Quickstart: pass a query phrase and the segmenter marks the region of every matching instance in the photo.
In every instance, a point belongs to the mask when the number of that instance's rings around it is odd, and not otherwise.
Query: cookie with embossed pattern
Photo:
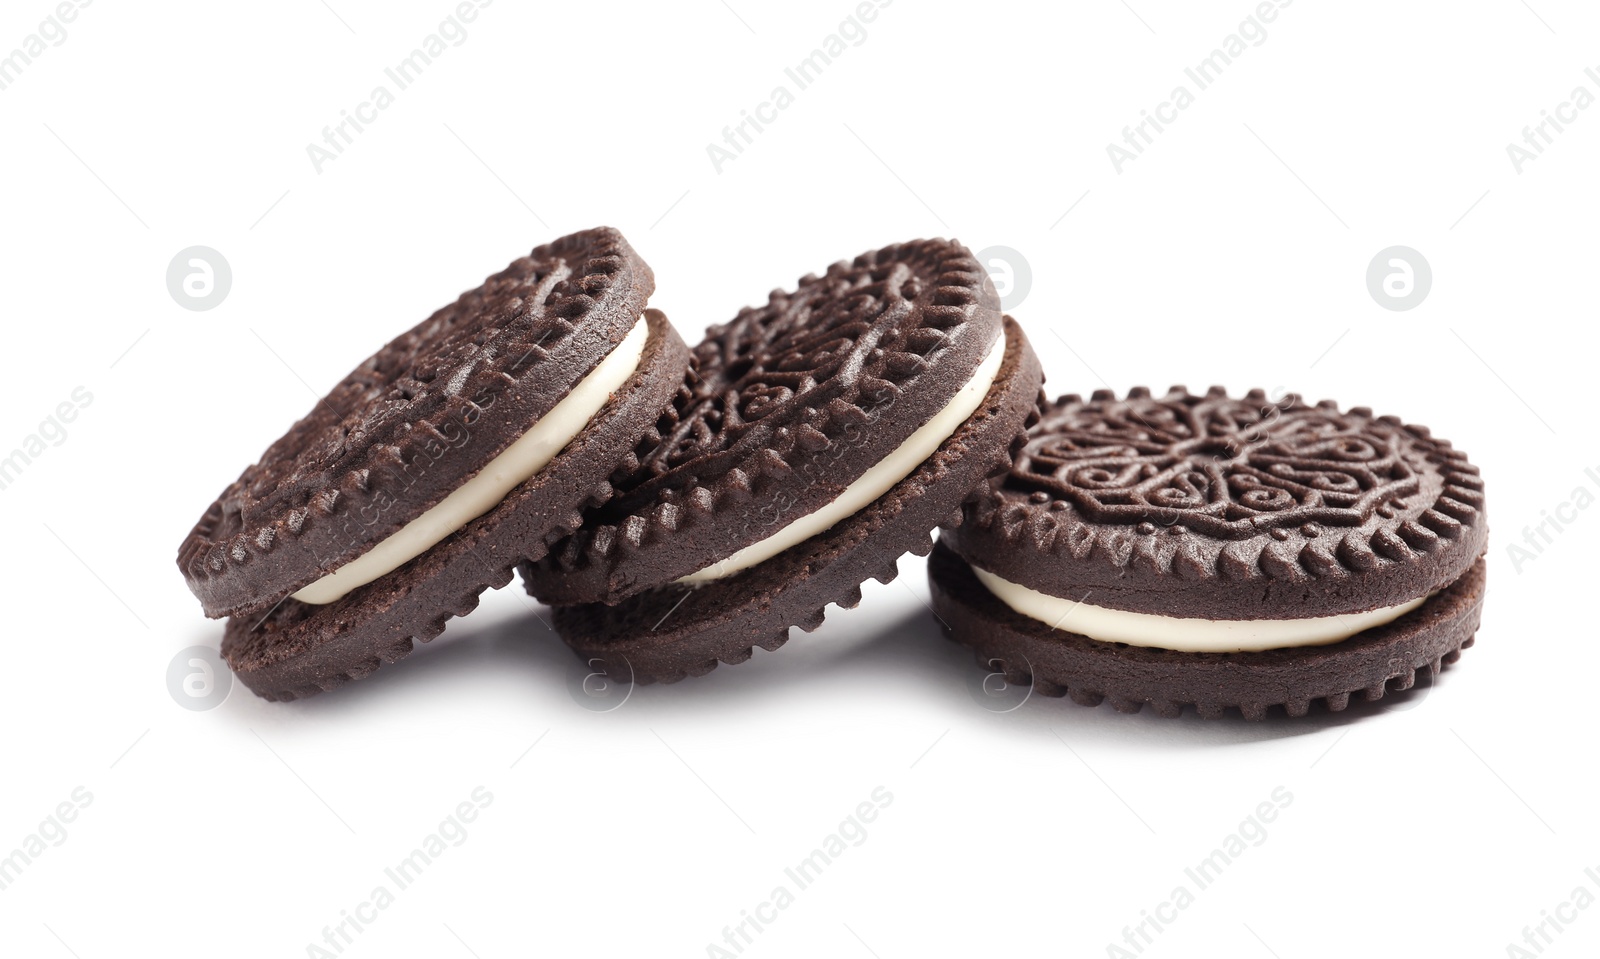
[[[248,687],[270,699],[293,699],[358,678],[441,632],[447,618],[471,611],[483,589],[505,585],[518,561],[533,559],[581,524],[581,511],[612,496],[609,478],[640,444],[654,442],[660,419],[681,387],[689,353],[664,316],[645,305],[655,285],[649,268],[617,230],[599,227],[540,246],[385,346],[342,380],[213,503],[180,547],[179,566],[208,616],[229,616],[222,654]]]
[[[1148,704],[1164,716],[1190,705],[1207,717],[1234,710],[1256,720],[1275,707],[1303,716],[1315,700],[1339,711],[1354,693],[1371,700],[1412,685],[1419,668],[1436,672],[1474,641],[1483,595],[1486,539],[1483,482],[1464,454],[1418,425],[1325,401],[1310,406],[1293,394],[1273,399],[1258,390],[1236,399],[1217,386],[1200,396],[1175,386],[1162,398],[1140,388],[1119,399],[1108,391],[1063,397],[1047,407],[1006,474],[987,484],[964,506],[964,522],[944,534],[928,566],[935,611],[953,638],[975,650],[981,664],[1039,692],[1133,712]]]
[[[555,627],[578,654],[641,682],[672,681],[750,658],[755,645],[772,650],[787,640],[790,626],[815,629],[828,603],[854,607],[865,579],[892,580],[900,555],[930,550],[932,529],[951,518],[973,487],[1005,467],[1029,416],[1036,412],[1042,378],[1037,358],[1016,323],[1000,315],[997,296],[984,270],[965,247],[953,241],[925,240],[890,246],[835,265],[712,329],[694,352],[694,369],[654,447],[641,449],[611,481],[618,495],[589,512],[581,530],[520,570],[531,594],[556,606]]]

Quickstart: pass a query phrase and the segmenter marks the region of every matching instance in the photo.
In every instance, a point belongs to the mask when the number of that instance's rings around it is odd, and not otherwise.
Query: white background
[[[1547,913],[1576,916],[1544,954],[1591,955],[1600,942],[1600,908],[1565,908],[1600,856],[1591,792],[1595,631],[1589,610],[1600,509],[1588,509],[1517,571],[1506,549],[1600,473],[1593,415],[1598,106],[1588,109],[1518,174],[1505,149],[1600,67],[1600,12],[1576,0],[1294,3],[1120,175],[1105,152],[1253,10],[1252,2],[894,3],[719,174],[706,152],[855,8],[851,2],[496,3],[319,174],[305,152],[453,10],[450,2],[98,3],[0,92],[0,251],[4,320],[0,453],[11,451],[80,385],[94,400],[0,495],[7,613],[0,855],[21,843],[80,785],[94,799],[0,894],[0,952],[21,956],[302,956],[479,785],[494,797],[467,833],[344,948],[344,956],[703,955],[880,785],[894,798],[853,845],[743,949],[746,956],[1105,955],[1280,785],[1294,798],[1252,846],[1142,950],[1166,956],[1502,955]],[[887,242],[934,234],[1020,251],[1033,275],[1017,314],[1045,362],[1050,393],[1134,385],[1290,389],[1423,422],[1470,453],[1489,483],[1491,591],[1477,645],[1428,692],[1300,721],[1168,720],[1036,698],[996,714],[968,691],[978,669],[928,615],[923,562],[776,653],[675,686],[642,688],[610,713],[581,708],[570,692],[573,659],[513,587],[404,662],[341,692],[279,706],[238,687],[212,711],[181,709],[165,683],[175,653],[220,641],[173,566],[177,544],[214,495],[357,360],[533,245],[600,222],[620,227],[656,270],[655,298],[688,338],[803,274]],[[194,244],[222,251],[234,273],[230,295],[208,313],[181,309],[164,284],[169,260]],[[1412,311],[1380,309],[1363,279],[1375,252],[1400,243],[1431,261],[1433,291]],[[0,9],[0,57],[37,28],[50,2],[13,0]]]

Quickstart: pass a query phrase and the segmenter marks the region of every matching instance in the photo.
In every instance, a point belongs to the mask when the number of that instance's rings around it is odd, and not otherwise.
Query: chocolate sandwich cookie
[[[617,231],[601,227],[539,246],[365,360],[223,492],[188,536],[179,551],[178,564],[208,616],[228,618],[221,653],[247,686],[267,699],[290,700],[361,678],[441,632],[447,619],[474,609],[482,590],[507,584],[518,561],[534,559],[581,524],[581,511],[612,496],[608,478],[653,430],[682,384],[689,352],[662,314],[645,306],[655,284],[650,269]]]
[[[965,522],[942,535],[929,564],[934,610],[952,638],[972,648],[984,666],[1043,694],[1135,713],[1146,704],[1168,717],[1191,705],[1208,718],[1236,709],[1249,719],[1262,719],[1274,705],[1302,717],[1316,699],[1340,711],[1357,692],[1370,701],[1412,685],[1420,668],[1436,673],[1473,642],[1480,616],[1487,534],[1482,480],[1465,455],[1420,427],[1358,407],[1342,413],[1331,400],[1309,406],[1293,395],[1272,401],[1260,390],[1232,399],[1218,386],[1201,397],[1174,386],[1164,398],[1136,388],[1123,400],[1108,391],[1062,398],[1046,408],[1006,474],[986,485],[964,506]]]
[[[865,579],[892,580],[901,554],[928,552],[933,528],[953,517],[972,488],[1005,467],[1029,415],[1036,411],[1042,377],[1037,359],[1018,325],[999,313],[997,296],[984,270],[965,247],[953,241],[927,240],[886,247],[801,279],[795,291],[774,291],[765,306],[744,309],[728,324],[712,327],[694,353],[694,367],[654,447],[642,448],[611,481],[618,495],[588,513],[583,529],[520,571],[531,594],[555,606],[555,628],[578,654],[617,676],[644,683],[673,681],[748,659],[756,645],[772,651],[786,641],[790,626],[816,629],[829,602],[853,608]]]

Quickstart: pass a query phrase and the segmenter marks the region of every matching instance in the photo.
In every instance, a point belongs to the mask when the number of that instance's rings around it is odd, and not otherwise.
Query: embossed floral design
[[[794,391],[787,386],[759,385],[744,391],[741,396],[740,414],[744,420],[748,422],[757,420],[786,404],[794,395]]]
[[[911,310],[906,291],[917,292],[912,265],[897,262],[883,266],[858,263],[816,278],[732,323],[711,331],[700,349],[700,366],[705,376],[681,410],[672,431],[652,455],[649,470],[656,477],[692,461],[698,456],[712,456],[737,444],[748,430],[768,428],[767,420],[781,420],[791,428],[801,422],[805,407],[820,408],[836,398],[852,402],[864,383],[874,382],[886,361],[877,342]],[[835,381],[835,375],[849,363],[862,371],[847,384]],[[707,475],[714,475],[718,467],[707,463]],[[929,257],[941,251],[932,247]]]
[[[1373,511],[1418,489],[1414,467],[1402,457],[1392,428],[1369,419],[1345,417],[1289,400],[1277,404],[1217,396],[1195,397],[1180,393],[1161,399],[1098,400],[1064,407],[1038,425],[1013,467],[1007,484],[1067,502],[1092,522],[1125,524],[1160,523],[1223,538],[1244,538],[1264,530],[1314,524],[1351,527],[1364,522]]]

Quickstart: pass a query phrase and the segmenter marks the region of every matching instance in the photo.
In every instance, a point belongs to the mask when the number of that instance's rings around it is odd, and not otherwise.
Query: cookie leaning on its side
[[[449,617],[471,611],[483,589],[505,585],[518,562],[533,559],[580,524],[580,511],[612,496],[608,478],[638,444],[655,442],[654,428],[682,383],[688,352],[663,315],[645,306],[655,286],[650,269],[616,230],[599,227],[540,246],[390,343],[355,369],[215,501],[180,547],[178,564],[209,617],[227,617],[222,654],[247,687],[268,699],[295,699],[360,678],[440,633]]]
[[[976,650],[979,661],[1042,693],[1134,712],[1149,703],[1160,715],[1176,715],[1188,704],[1209,718],[1235,708],[1252,720],[1281,705],[1291,716],[1305,715],[1314,699],[1343,710],[1354,692],[1373,700],[1413,684],[1418,669],[1436,673],[1474,641],[1483,595],[1486,528],[1482,481],[1464,455],[1425,430],[1359,407],[1342,413],[1330,400],[1308,407],[1292,395],[1273,403],[1260,390],[1236,400],[1217,387],[1200,397],[1176,387],[1160,399],[1139,388],[1121,400],[1103,390],[1087,401],[1068,395],[1046,409],[1008,473],[973,497],[964,524],[943,536],[928,566],[936,613],[956,640]]]
[[[694,352],[696,366],[658,445],[634,458],[613,481],[619,495],[590,512],[581,531],[520,571],[531,594],[556,606],[554,625],[573,649],[608,674],[642,683],[669,682],[749,659],[755,646],[776,650],[794,625],[814,630],[829,602],[852,608],[866,578],[891,581],[903,553],[927,554],[932,529],[953,517],[969,491],[1009,463],[1011,449],[1037,405],[1042,377],[1038,361],[1018,325],[1001,315],[989,276],[966,248],[955,241],[923,240],[887,247],[835,265],[712,329]]]

